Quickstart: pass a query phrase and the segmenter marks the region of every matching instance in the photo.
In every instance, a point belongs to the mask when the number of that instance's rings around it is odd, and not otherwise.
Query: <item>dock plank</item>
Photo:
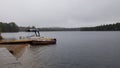
[[[21,66],[23,65],[18,61],[16,59],[6,48],[0,48],[0,67],[5,68],[25,68]]]

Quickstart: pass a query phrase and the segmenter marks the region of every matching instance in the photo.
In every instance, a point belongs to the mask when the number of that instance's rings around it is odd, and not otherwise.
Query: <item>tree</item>
[[[0,40],[2,40],[3,39],[1,35],[1,32],[0,34]]]
[[[119,22],[115,24],[100,25],[101,26],[91,27],[87,27],[81,28],[81,31],[120,31],[120,23]]]
[[[8,23],[4,23],[0,22],[0,26],[1,32],[18,32],[19,31],[19,27],[13,22]]]

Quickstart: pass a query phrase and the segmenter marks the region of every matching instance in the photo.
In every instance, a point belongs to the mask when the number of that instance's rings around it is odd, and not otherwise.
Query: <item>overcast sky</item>
[[[28,26],[45,27],[76,27],[93,26],[103,24],[115,23],[120,21],[120,0],[0,0],[0,21],[3,22],[15,22],[17,25],[22,26]]]

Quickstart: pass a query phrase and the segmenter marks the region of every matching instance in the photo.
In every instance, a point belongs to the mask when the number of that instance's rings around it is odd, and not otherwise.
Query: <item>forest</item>
[[[109,24],[103,25],[92,27],[84,27],[79,29],[82,31],[120,31],[120,23],[119,22],[115,24]]]
[[[13,22],[8,23],[0,22],[0,32],[18,32],[19,31],[19,27]]]
[[[58,27],[44,28],[36,28],[40,31],[120,31],[120,23],[118,22],[119,23],[111,24],[107,24],[93,27],[86,27],[72,28],[62,28]],[[29,27],[21,27],[17,26],[14,22],[6,23],[0,22],[0,32],[13,32],[26,31],[28,32],[30,28],[31,29],[35,29],[35,26]]]

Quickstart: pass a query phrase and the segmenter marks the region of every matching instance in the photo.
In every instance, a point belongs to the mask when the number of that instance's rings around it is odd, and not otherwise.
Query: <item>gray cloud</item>
[[[7,22],[15,21],[18,25],[23,26],[31,26],[33,25],[39,27],[50,27],[54,26],[63,27],[78,27],[91,26],[103,24],[114,23],[120,21],[120,4],[120,0],[0,0],[0,21]]]

